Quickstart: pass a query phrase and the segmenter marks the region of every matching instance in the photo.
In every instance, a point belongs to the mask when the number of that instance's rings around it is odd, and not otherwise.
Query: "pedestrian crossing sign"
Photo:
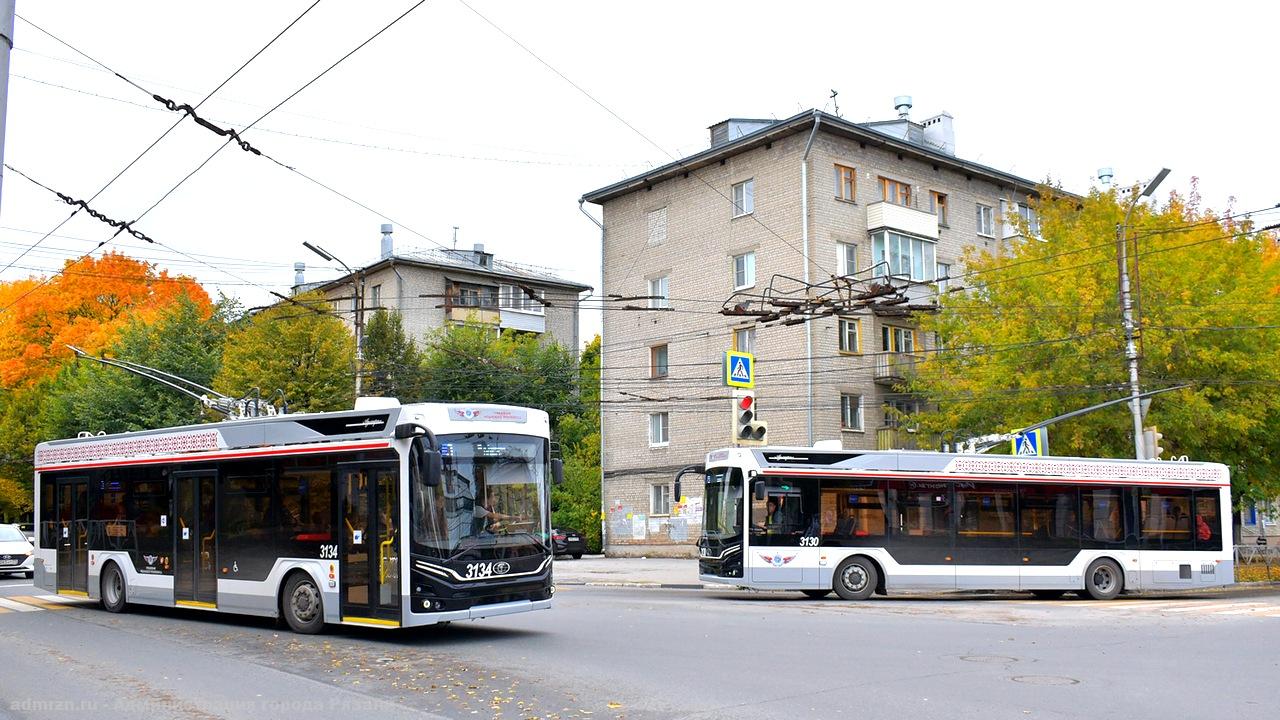
[[[1023,456],[1044,456],[1047,451],[1047,428],[1040,428],[1028,433],[1019,433],[1015,435],[1012,444],[1013,454]]]
[[[724,372],[725,384],[730,387],[747,388],[754,388],[754,356],[749,353],[733,351],[725,351]]]

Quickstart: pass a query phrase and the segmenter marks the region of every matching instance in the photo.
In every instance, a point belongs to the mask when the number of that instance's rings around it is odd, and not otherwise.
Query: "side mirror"
[[[551,466],[552,480],[554,485],[561,485],[564,480],[564,464],[562,459],[558,458],[553,458],[551,461]]]
[[[753,494],[756,501],[763,501],[767,499],[764,480],[756,480],[753,484]]]
[[[430,488],[441,484],[443,473],[443,461],[440,452],[435,445],[434,438],[428,431],[428,435],[415,437],[414,443],[418,457],[419,469],[423,483]]]
[[[704,466],[699,464],[684,467],[677,472],[673,484],[673,501],[677,502],[683,497],[682,490],[682,483],[681,478],[686,474],[693,473],[701,475],[705,472]]]

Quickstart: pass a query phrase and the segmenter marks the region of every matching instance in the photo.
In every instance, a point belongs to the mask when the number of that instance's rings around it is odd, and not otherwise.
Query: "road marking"
[[[1204,604],[1164,609],[1164,612],[1178,613],[1185,612],[1214,611],[1215,610],[1237,608],[1243,605],[1253,605],[1258,603],[1219,602],[1217,603]]]
[[[42,594],[33,596],[38,599],[50,602],[60,603],[70,605],[82,605],[92,601],[87,601],[81,598],[74,598],[48,594]]]
[[[1239,609],[1224,610],[1213,613],[1219,615],[1232,615],[1274,611],[1280,611],[1280,607],[1272,605],[1263,605],[1258,607],[1242,607]],[[1250,605],[1248,602],[1240,605]]]
[[[28,605],[18,602],[16,602],[8,598],[0,598],[0,607],[13,611],[20,612],[29,612],[42,610],[41,608]]]
[[[71,606],[61,603],[45,601],[35,597],[29,596],[12,596],[10,599],[27,605],[46,610],[63,610],[70,609]]]

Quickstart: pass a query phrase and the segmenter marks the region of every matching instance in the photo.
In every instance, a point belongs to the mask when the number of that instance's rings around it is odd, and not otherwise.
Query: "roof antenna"
[[[457,244],[457,233],[460,226],[452,226],[453,234],[453,250],[457,251],[456,250]]]
[[[837,117],[841,116],[838,104],[837,98],[838,92],[832,88],[830,98],[832,100],[834,108],[834,113]]]

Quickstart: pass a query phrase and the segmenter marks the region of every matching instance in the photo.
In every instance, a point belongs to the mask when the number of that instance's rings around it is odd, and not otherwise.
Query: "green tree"
[[[1085,198],[1058,197],[1047,187],[1038,209],[1043,241],[1017,241],[994,251],[971,250],[964,258],[963,289],[942,295],[939,312],[921,318],[921,329],[939,339],[942,350],[931,353],[906,388],[931,400],[937,409],[914,416],[923,431],[965,436],[1010,430],[1126,394],[1128,377],[1117,296],[1116,229],[1126,211],[1116,192],[1095,192]],[[1276,262],[1275,237],[1252,226],[1202,210],[1175,194],[1162,208],[1135,208],[1129,235],[1137,237],[1141,307],[1141,383],[1145,390],[1189,384],[1188,388],[1155,397],[1145,423],[1159,428],[1171,453],[1230,465],[1238,497],[1274,496],[1280,489],[1280,443],[1272,429],[1280,419],[1280,366],[1273,361],[1280,349],[1280,263]],[[1132,422],[1127,405],[1119,405],[1051,426],[1049,444],[1054,455],[1132,457]]]
[[[401,402],[413,402],[421,399],[424,391],[423,382],[422,356],[412,338],[408,338],[403,330],[402,318],[399,312],[380,309],[374,313],[366,326],[364,344],[364,381],[362,392],[366,395],[398,398]]]
[[[242,396],[259,387],[264,400],[282,389],[292,412],[313,412],[351,409],[354,401],[354,339],[342,321],[327,312],[328,306],[319,294],[296,296],[297,304],[279,304],[248,317],[227,335],[221,367],[214,380],[214,389],[234,397]]]
[[[601,483],[599,379],[600,375],[600,338],[598,334],[584,349],[579,359],[578,384],[582,409],[580,414],[567,414],[561,417],[555,429],[565,463],[565,482],[552,491],[553,525],[573,528],[583,533],[589,551],[596,552],[601,549]]]
[[[40,425],[45,437],[72,437],[81,430],[112,433],[196,423],[207,417],[200,403],[162,384],[119,369],[84,360],[66,367],[50,390],[48,402],[42,408]],[[223,345],[227,331],[226,309],[232,305],[226,299],[211,313],[203,305],[184,299],[160,312],[152,323],[137,318],[127,326],[105,355],[111,358],[139,363],[186,379],[210,387],[221,361]]]
[[[441,330],[430,339],[423,351],[424,393],[426,399],[445,402],[491,402],[539,408],[548,412],[554,427],[561,415],[581,410],[577,379],[577,364],[572,353],[554,343],[542,343],[536,335],[508,331],[497,334],[491,326],[470,324],[452,326]]]

